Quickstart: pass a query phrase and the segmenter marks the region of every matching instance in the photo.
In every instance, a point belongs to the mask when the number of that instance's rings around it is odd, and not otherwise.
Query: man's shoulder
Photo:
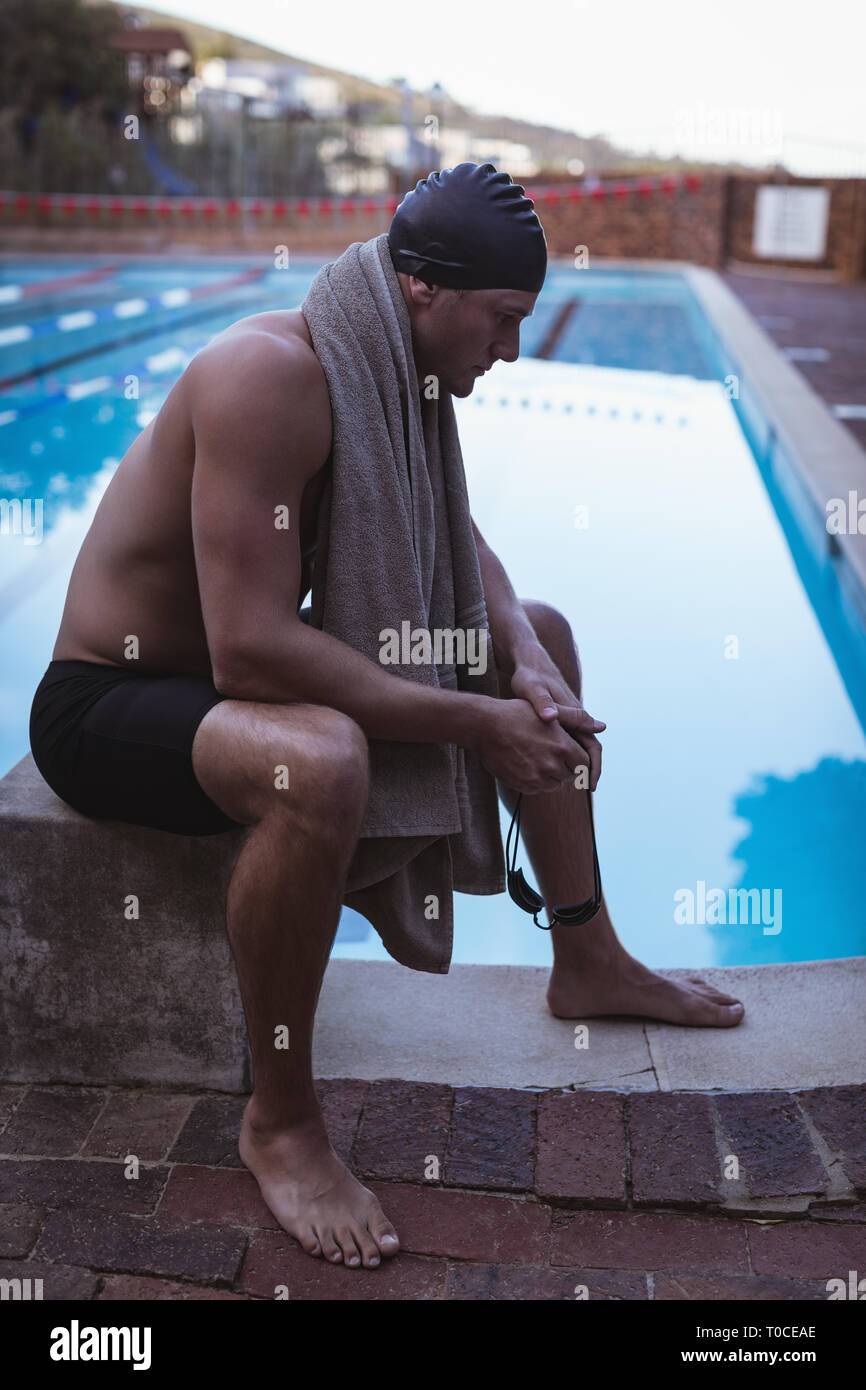
[[[296,445],[324,463],[331,448],[331,410],[326,380],[300,311],[272,311],[240,319],[217,335],[197,354],[185,371],[193,429],[203,424],[211,431],[227,427],[236,432],[272,427],[275,438],[283,439],[288,431]]]
[[[191,364],[200,376],[222,373],[230,363],[232,371],[260,371],[268,374],[285,374],[307,386],[315,382],[326,388],[324,373],[315,353],[308,327],[300,310],[285,311],[267,311],[238,320],[216,335],[196,356]]]

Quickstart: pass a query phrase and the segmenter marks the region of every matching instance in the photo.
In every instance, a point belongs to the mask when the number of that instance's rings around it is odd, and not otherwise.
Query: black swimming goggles
[[[587,789],[588,805],[593,850],[594,896],[581,904],[557,906],[552,909],[552,921],[548,926],[537,920],[539,911],[544,907],[544,899],[528,883],[522,871],[515,868],[520,828],[520,813],[522,794],[519,794],[506,841],[507,888],[512,900],[523,910],[533,914],[533,920],[536,926],[543,930],[550,930],[553,925],[579,925],[588,922],[597,914],[601,907],[602,891],[593,818],[591,793]],[[511,836],[516,829],[513,860],[508,864]]]

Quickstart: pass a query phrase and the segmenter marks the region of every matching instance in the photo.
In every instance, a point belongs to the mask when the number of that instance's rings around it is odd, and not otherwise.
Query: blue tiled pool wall
[[[861,726],[866,732],[866,599],[844,561],[834,551],[826,527],[826,518],[793,459],[777,434],[743,369],[718,336],[713,333],[712,351],[722,379],[735,376],[738,394],[730,399],[781,526],[798,573],[825,636]]]

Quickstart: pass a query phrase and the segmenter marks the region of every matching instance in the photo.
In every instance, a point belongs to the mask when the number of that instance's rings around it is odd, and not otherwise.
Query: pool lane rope
[[[160,220],[199,221],[213,226],[218,220],[229,224],[246,217],[278,224],[288,218],[326,220],[385,214],[392,217],[402,198],[392,195],[333,197],[229,198],[206,198],[88,194],[42,194],[0,190],[0,213],[16,213],[23,219],[35,213],[39,217],[60,213],[66,218],[85,218],[91,221],[112,222],[129,215],[136,221],[155,216]],[[582,184],[569,183],[524,189],[527,197],[549,209],[578,206],[583,200],[603,201],[608,198],[646,197],[657,194],[670,195],[680,191],[695,193],[701,186],[701,178],[691,173],[675,176],[670,175],[611,179],[588,179]]]

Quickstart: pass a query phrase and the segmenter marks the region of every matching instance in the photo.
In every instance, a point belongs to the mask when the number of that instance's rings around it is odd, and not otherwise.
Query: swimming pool
[[[553,602],[567,614],[581,648],[588,709],[606,722],[605,769],[594,803],[603,879],[614,922],[629,949],[652,966],[764,963],[863,954],[866,869],[860,848],[866,809],[866,658],[862,636],[833,623],[832,575],[799,526],[794,495],[761,468],[749,443],[760,423],[729,396],[728,365],[683,274],[661,271],[553,270],[523,335],[521,361],[497,366],[457,408],[474,517],[522,595]],[[0,536],[0,621],[4,658],[0,680],[0,773],[26,753],[29,701],[51,653],[74,557],[110,474],[137,433],[152,417],[189,358],[225,325],[246,314],[298,304],[318,265],[312,262],[262,274],[252,260],[158,261],[99,258],[61,262],[4,261],[0,283],[0,498],[42,499],[41,536]],[[550,941],[507,898],[457,897],[454,961],[546,964]],[[345,911],[335,955],[387,958],[367,920]],[[69,278],[101,268],[99,279],[69,283]]]

